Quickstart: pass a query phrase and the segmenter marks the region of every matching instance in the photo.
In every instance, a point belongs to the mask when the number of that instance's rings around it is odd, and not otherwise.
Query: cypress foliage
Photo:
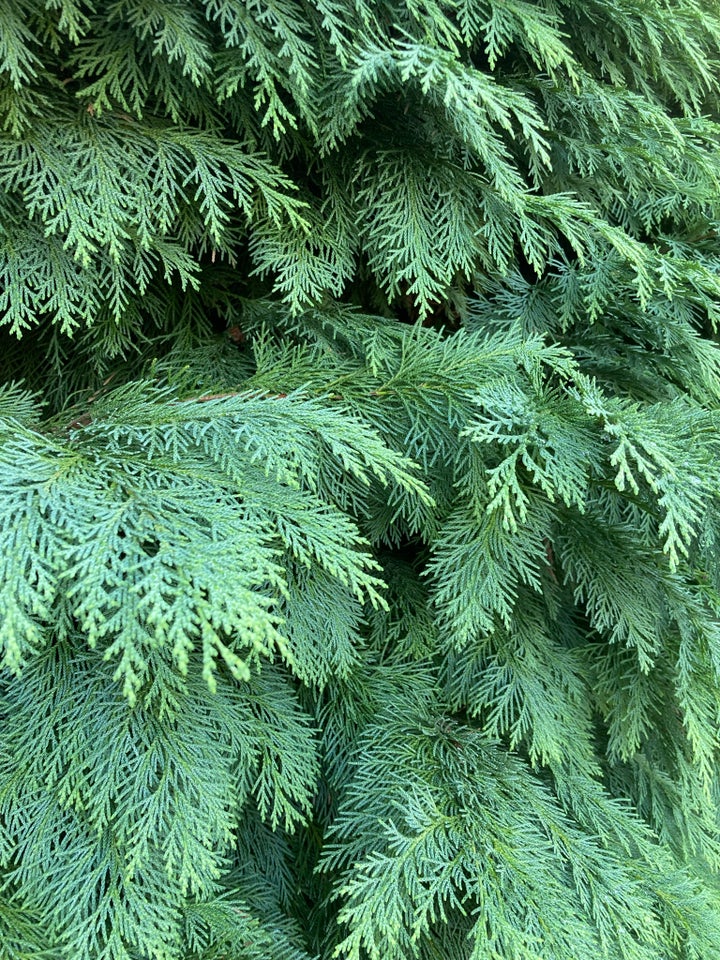
[[[720,241],[720,4],[701,0],[1,0],[0,17],[0,950],[3,960],[704,960],[720,959],[720,742]]]

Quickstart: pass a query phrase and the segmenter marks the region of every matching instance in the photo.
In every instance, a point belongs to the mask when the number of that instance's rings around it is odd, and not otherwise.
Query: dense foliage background
[[[720,355],[714,338],[720,314],[720,4],[709,0],[2,0],[0,7],[0,815],[0,939],[3,960],[411,960],[709,960],[720,957],[718,732],[720,728]]]

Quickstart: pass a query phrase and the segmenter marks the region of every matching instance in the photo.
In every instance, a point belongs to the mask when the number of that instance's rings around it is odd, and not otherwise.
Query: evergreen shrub
[[[3,960],[714,960],[720,957],[719,731],[720,727],[720,210],[720,4],[715,0],[1,0],[0,5],[0,954]]]

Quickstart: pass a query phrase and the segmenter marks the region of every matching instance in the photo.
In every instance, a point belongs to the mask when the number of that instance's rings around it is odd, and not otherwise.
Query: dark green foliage
[[[0,955],[6,960],[714,960],[720,959],[720,353],[715,341],[720,314],[720,7],[715,0],[112,0],[2,0],[0,25]]]

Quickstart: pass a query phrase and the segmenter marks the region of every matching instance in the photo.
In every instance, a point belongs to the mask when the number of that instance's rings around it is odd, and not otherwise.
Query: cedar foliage
[[[0,542],[0,940],[3,960],[476,960],[710,960],[720,957],[718,728],[720,721],[720,356],[714,337],[720,317],[719,3],[711,0],[2,0],[0,7]]]

